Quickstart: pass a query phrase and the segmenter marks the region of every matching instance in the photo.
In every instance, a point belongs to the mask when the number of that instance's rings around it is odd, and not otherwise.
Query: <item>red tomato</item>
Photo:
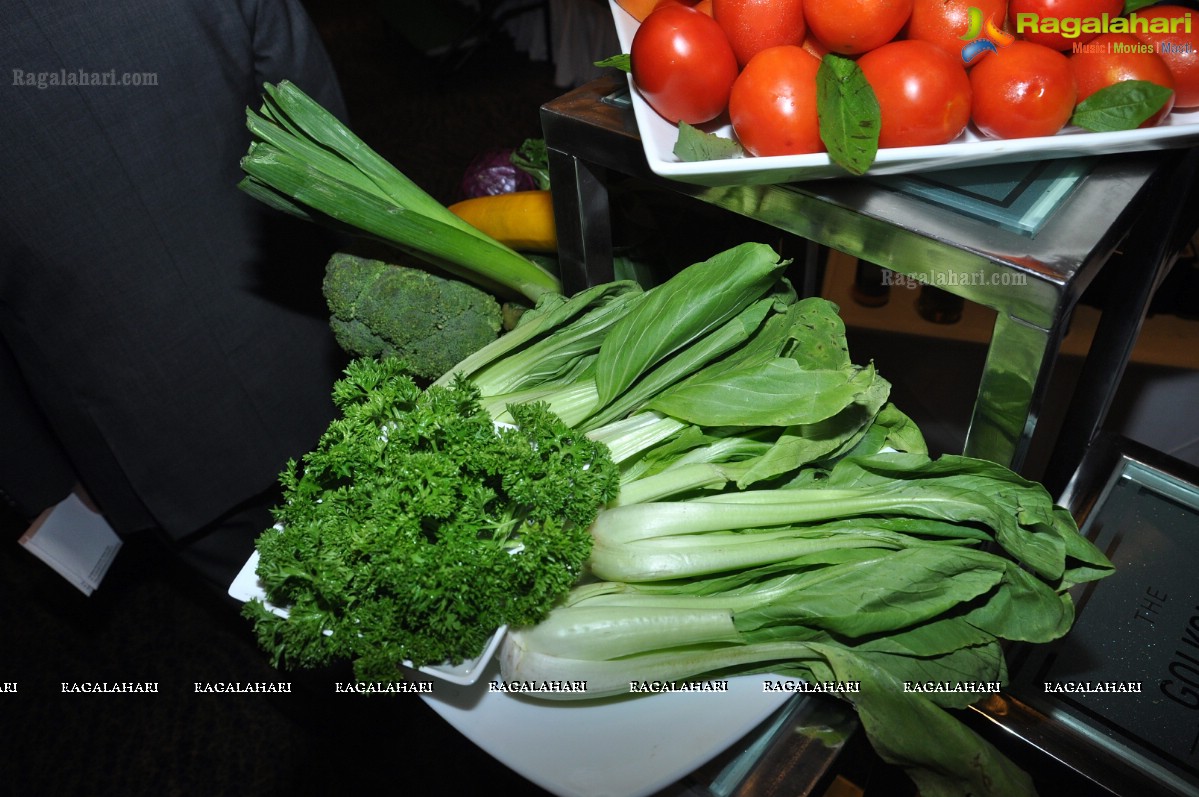
[[[1127,80],[1144,80],[1174,90],[1173,76],[1164,60],[1154,51],[1154,47],[1127,33],[1108,33],[1096,37],[1068,58],[1079,90],[1076,102],[1081,102],[1102,88]],[[1142,124],[1142,128],[1155,126],[1169,113],[1175,103],[1172,93],[1161,109]]]
[[[973,93],[972,117],[975,125],[984,135],[996,138],[1022,138],[1054,135],[1065,126],[1074,108],[1077,91],[1069,59],[1062,53],[1046,46],[1024,41],[1016,41],[994,52],[969,72]]]
[[[1154,45],[1158,54],[1167,65],[1175,82],[1175,108],[1199,108],[1199,14],[1183,6],[1171,5],[1159,5],[1135,12],[1137,17],[1149,20],[1152,25],[1154,20],[1169,20],[1169,32],[1136,32],[1138,38]]]
[[[688,6],[672,4],[658,7],[643,21],[634,36],[630,50],[632,76],[638,89],[651,107],[674,125],[682,121],[695,125],[710,121],[726,109],[732,85],[738,74],[736,58],[723,31],[713,18]]]
[[[686,5],[698,5],[692,0],[617,0],[618,5],[637,20],[642,21],[659,5],[676,3]]]
[[[712,0],[713,15],[728,37],[739,63],[742,67],[758,52],[769,47],[784,44],[801,44],[805,38],[806,28],[803,16],[803,0]]]
[[[970,120],[971,86],[963,63],[934,45],[920,40],[900,40],[888,43],[861,56],[857,63],[876,96],[880,111],[879,148],[938,145],[951,141],[961,134]]]
[[[988,21],[1001,30],[1006,22],[1007,0],[914,0],[911,14],[906,27],[906,38],[926,41],[938,46],[959,61],[963,60],[962,52],[969,39],[962,38],[971,32],[970,8],[977,8],[981,13],[980,19],[983,24]],[[969,63],[972,67],[989,53],[983,51]],[[980,27],[976,35],[986,35],[984,27]]]
[[[1075,27],[1083,20],[1090,19],[1099,20],[1104,15],[1115,18],[1123,12],[1124,0],[1009,0],[1008,15],[1011,32],[1024,40],[1044,45],[1060,51],[1071,50],[1074,44],[1082,44],[1094,38],[1097,33],[1084,33]]]
[[[820,138],[816,94],[816,74],[821,61],[798,45],[780,45],[762,51],[752,58],[742,71],[734,84],[729,102],[730,118],[736,135],[748,153],[759,156],[803,154],[824,151],[824,145]]]
[[[802,47],[818,59],[822,59],[829,52],[827,48],[816,39],[809,31],[802,44]]]
[[[912,9],[913,0],[803,0],[804,18],[811,33],[831,52],[846,55],[861,54],[880,46],[896,37],[907,21]]]

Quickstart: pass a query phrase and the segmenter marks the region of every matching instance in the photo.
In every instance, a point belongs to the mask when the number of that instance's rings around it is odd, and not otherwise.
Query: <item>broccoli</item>
[[[245,605],[260,642],[278,665],[314,667],[349,658],[360,681],[398,680],[403,660],[419,665],[475,657],[498,626],[536,624],[579,579],[591,549],[590,525],[601,507],[617,495],[619,476],[606,446],[572,430],[543,404],[512,405],[516,427],[497,427],[480,405],[478,389],[460,375],[449,385],[419,389],[398,359],[352,361],[332,393],[340,411],[313,451],[281,473],[285,501],[274,511],[281,530],[268,530],[258,538],[259,572],[269,602],[290,607],[286,620],[269,612],[260,601]]]
[[[501,327],[501,306],[493,296],[467,283],[435,275],[423,270],[338,251],[328,261],[322,289],[331,312],[330,324],[338,344],[354,357],[398,357],[404,360],[415,377],[437,379],[462,359],[495,339]]]

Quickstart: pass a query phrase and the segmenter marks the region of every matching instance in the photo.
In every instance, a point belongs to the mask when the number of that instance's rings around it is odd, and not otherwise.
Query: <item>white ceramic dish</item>
[[[772,676],[741,676],[730,679],[728,692],[679,692],[641,695],[614,699],[572,702],[536,700],[491,690],[490,683],[498,683],[498,661],[488,667],[489,678],[466,687],[437,684],[432,694],[420,695],[429,706],[466,737],[503,764],[549,792],[562,797],[645,797],[670,787],[734,744],[780,708],[792,694],[763,691],[763,680],[780,680]]]
[[[422,667],[418,671],[437,679],[432,692],[420,694],[422,699],[465,737],[506,766],[546,790],[562,797],[643,797],[659,791],[687,776],[759,725],[792,696],[789,692],[764,692],[763,681],[781,679],[760,675],[731,678],[727,692],[678,692],[632,696],[625,698],[574,702],[537,700],[492,689],[491,684],[499,682],[499,666],[493,657],[507,629],[500,629],[481,656],[455,667]],[[258,555],[255,551],[227,590],[232,597],[243,602],[266,597],[256,573]],[[286,617],[286,608],[266,604],[270,610]]]
[[[881,175],[936,171],[995,163],[1014,162],[1181,147],[1199,143],[1199,109],[1172,112],[1164,125],[1148,129],[1094,134],[1074,127],[1051,137],[1003,140],[985,139],[970,128],[954,142],[938,146],[881,149],[868,174]],[[826,154],[740,158],[698,162],[681,162],[671,152],[677,139],[677,129],[651,109],[639,94],[630,74],[629,81],[633,109],[650,169],[659,176],[700,185],[770,184],[848,176],[845,171],[831,162]],[[609,1],[619,41],[627,54],[639,23],[613,0]],[[734,137],[728,121],[717,120],[702,129],[729,138]]]
[[[416,668],[418,672],[457,685],[469,685],[475,683],[482,675],[494,655],[506,633],[506,627],[501,627],[491,638],[479,657],[467,660],[457,665],[428,666]],[[282,617],[287,617],[287,609],[265,601],[265,592],[256,572],[260,554],[256,550],[243,566],[228,589],[228,594],[239,601],[246,602],[255,599],[263,600],[266,608]]]

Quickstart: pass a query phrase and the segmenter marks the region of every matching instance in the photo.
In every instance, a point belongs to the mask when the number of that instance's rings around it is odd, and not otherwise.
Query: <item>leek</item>
[[[546,293],[561,293],[560,281],[539,265],[463,221],[380,156],[334,116],[291,83],[286,81],[265,87],[264,104],[258,112],[247,108],[247,126],[255,138],[241,164],[246,176],[239,185],[243,191],[278,210],[372,236],[453,275],[499,295],[524,298],[533,303]]]

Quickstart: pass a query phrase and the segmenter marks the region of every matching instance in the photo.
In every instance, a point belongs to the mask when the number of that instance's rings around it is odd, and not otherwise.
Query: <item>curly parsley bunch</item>
[[[332,394],[340,412],[312,451],[280,474],[286,502],[274,511],[281,530],[266,531],[258,540],[259,574],[270,603],[288,607],[288,618],[276,616],[257,600],[246,605],[260,642],[279,666],[313,667],[351,658],[360,681],[382,681],[400,678],[399,664],[458,662],[477,655],[498,626],[536,624],[579,578],[591,547],[590,525],[600,508],[618,494],[618,471],[605,446],[577,433],[541,404],[512,405],[515,426],[498,428],[479,403],[478,389],[464,379],[421,390],[398,359],[352,361]]]

